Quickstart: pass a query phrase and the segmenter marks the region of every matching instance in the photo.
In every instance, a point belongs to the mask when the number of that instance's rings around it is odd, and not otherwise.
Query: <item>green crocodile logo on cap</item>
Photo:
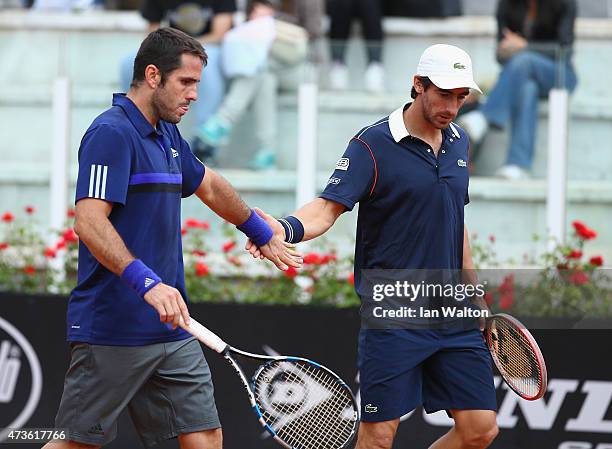
[[[456,69],[462,70],[466,69],[466,66],[458,62],[454,64],[453,68]]]

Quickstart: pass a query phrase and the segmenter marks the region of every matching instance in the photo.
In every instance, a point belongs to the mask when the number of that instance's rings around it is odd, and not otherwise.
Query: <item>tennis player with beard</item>
[[[188,323],[181,241],[181,199],[194,194],[216,214],[234,224],[252,240],[259,242],[265,255],[281,269],[300,265],[300,260],[283,240],[273,234],[271,227],[245,204],[227,181],[199,161],[182,138],[176,125],[188,111],[190,103],[197,100],[197,85],[207,58],[201,43],[182,32],[169,28],[161,28],[149,34],[141,45],[135,60],[132,86],[127,94],[114,94],[112,107],[97,117],[86,132],[79,147],[79,168],[76,191],[76,213],[75,230],[80,237],[77,285],[70,297],[67,315],[67,332],[71,350],[71,359],[55,426],[68,430],[68,440],[48,443],[46,449],[100,447],[116,438],[118,416],[127,407],[144,445],[149,447],[163,440],[177,437],[182,449],[221,449],[222,437],[214,399],[210,372],[198,342],[178,326],[180,317]]]
[[[315,238],[327,232],[341,214],[359,204],[354,267],[355,287],[362,300],[373,295],[366,289],[362,270],[383,269],[420,270],[473,270],[473,265],[464,218],[464,207],[468,202],[468,136],[453,121],[471,89],[480,90],[473,79],[471,58],[466,52],[454,46],[438,44],[427,48],[420,59],[411,94],[413,100],[382,119],[362,129],[353,137],[322,194],[290,216],[277,220],[260,212],[278,235],[293,243]],[[359,366],[361,395],[361,419],[357,449],[390,449],[401,417],[421,404],[429,414],[444,409],[454,420],[453,429],[431,445],[429,449],[482,449],[488,447],[497,434],[496,403],[491,357],[476,323],[469,329],[361,329],[359,337]],[[246,248],[256,257],[260,255],[256,245],[249,242]]]

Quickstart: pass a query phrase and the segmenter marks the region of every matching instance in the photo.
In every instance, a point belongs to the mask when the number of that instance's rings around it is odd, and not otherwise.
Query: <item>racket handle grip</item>
[[[211,349],[219,353],[223,353],[227,345],[223,340],[192,317],[190,317],[190,324],[187,326],[181,316],[179,323],[180,327],[187,331],[201,342]]]

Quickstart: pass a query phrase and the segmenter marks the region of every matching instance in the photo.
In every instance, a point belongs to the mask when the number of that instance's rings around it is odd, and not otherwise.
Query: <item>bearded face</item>
[[[159,119],[174,124],[179,123],[183,116],[188,112],[190,103],[197,100],[197,85],[201,76],[203,65],[201,59],[196,56],[188,54],[183,54],[181,67],[167,74],[165,81],[159,84],[153,93],[152,98],[152,103],[153,111]]]

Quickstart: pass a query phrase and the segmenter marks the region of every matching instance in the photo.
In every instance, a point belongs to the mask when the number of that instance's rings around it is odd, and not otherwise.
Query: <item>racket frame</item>
[[[352,441],[357,431],[358,425],[360,418],[356,399],[352,391],[344,381],[334,372],[328,368],[313,361],[305,358],[288,356],[270,356],[252,353],[238,349],[226,343],[215,334],[191,317],[189,326],[181,319],[180,326],[193,335],[200,341],[210,348],[223,356],[238,375],[246,391],[251,406],[263,428],[280,444],[288,449],[295,449],[284,441],[283,441],[271,427],[265,421],[262,413],[256,401],[254,392],[255,386],[255,380],[261,372],[269,363],[278,361],[299,362],[310,364],[325,371],[334,377],[339,384],[348,392],[351,398],[355,414],[355,421],[351,434],[343,445],[338,449],[345,449]],[[265,362],[256,370],[250,382],[239,364],[231,354],[235,354],[253,360]]]
[[[501,374],[502,378],[509,388],[522,398],[526,400],[533,401],[542,398],[547,391],[548,375],[545,361],[539,346],[530,331],[518,320],[510,315],[503,313],[490,316],[487,320],[487,324],[485,332],[485,336],[488,348],[495,364]],[[492,349],[493,343],[491,336],[491,323],[497,318],[504,319],[511,323],[514,327],[518,328],[519,332],[524,336],[536,357],[537,362],[540,368],[541,378],[541,386],[537,394],[532,396],[526,395],[515,388],[512,383],[507,381],[505,377],[510,377],[499,360],[496,351]]]

